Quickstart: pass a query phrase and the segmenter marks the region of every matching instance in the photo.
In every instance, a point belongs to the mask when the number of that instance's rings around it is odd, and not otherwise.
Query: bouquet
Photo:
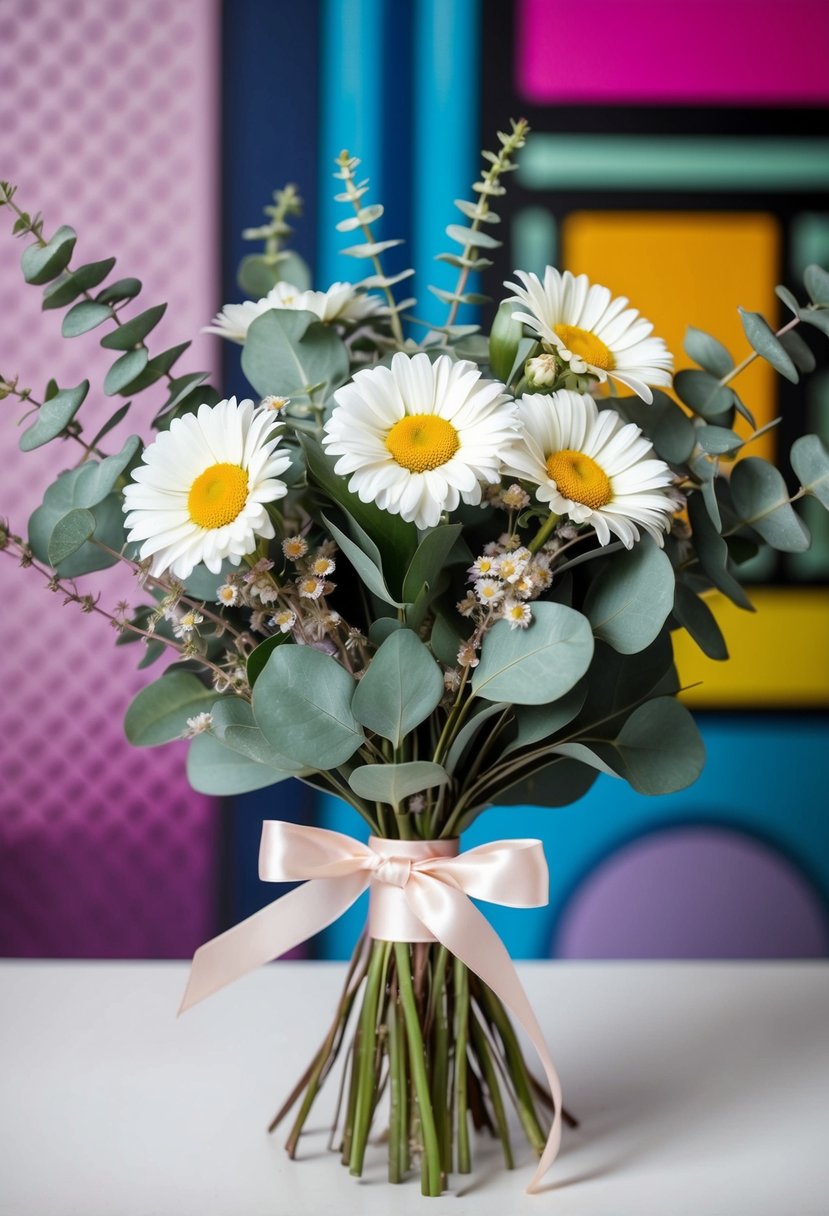
[[[0,394],[26,403],[23,451],[60,439],[79,457],[47,490],[23,537],[3,524],[0,546],[86,612],[108,616],[122,644],[141,643],[141,667],[174,658],[126,710],[126,733],[138,747],[189,736],[188,774],[195,789],[214,795],[240,794],[294,777],[347,801],[370,826],[367,846],[335,832],[272,821],[264,825],[259,871],[264,879],[309,881],[196,952],[184,1007],[329,925],[368,887],[372,905],[329,1033],[272,1125],[298,1106],[286,1145],[293,1155],[316,1095],[339,1057],[345,1064],[332,1140],[352,1174],[360,1175],[372,1127],[388,1126],[388,1178],[399,1182],[417,1161],[425,1195],[440,1195],[450,1172],[470,1170],[470,1125],[497,1136],[507,1168],[514,1164],[509,1104],[539,1160],[535,1186],[557,1153],[563,1112],[555,1069],[506,950],[470,897],[523,907],[546,903],[546,868],[537,840],[500,841],[461,853],[462,832],[492,803],[558,806],[578,800],[602,772],[649,796],[680,790],[698,777],[705,753],[693,719],[680,700],[670,633],[686,628],[709,657],[725,659],[727,649],[706,597],[715,589],[750,611],[737,570],[765,544],[789,552],[807,548],[810,535],[792,504],[807,494],[829,507],[829,456],[817,436],[800,437],[790,450],[796,490],[772,464],[742,451],[759,433],[737,386],[740,372],[759,356],[792,381],[816,365],[798,325],[829,333],[829,274],[814,265],[805,274],[806,303],[777,288],[792,318],[776,332],[758,313],[741,313],[750,352],[738,364],[715,336],[689,327],[685,349],[698,366],[672,378],[673,358],[646,318],[604,287],[549,266],[542,277],[516,269],[487,331],[458,321],[459,308],[486,302],[469,287],[497,242],[495,206],[528,132],[521,120],[500,135],[468,200],[456,201],[464,222],[446,228],[454,249],[441,257],[458,271],[442,327],[422,324],[400,289],[413,272],[386,273],[383,254],[398,243],[375,235],[382,212],[346,151],[337,160],[342,232],[357,234],[346,254],[370,264],[360,280],[312,290],[308,268],[286,243],[302,202],[293,186],[276,191],[264,225],[245,234],[264,248],[243,260],[239,282],[250,298],[223,308],[209,330],[240,346],[251,399],[224,399],[203,373],[176,369],[187,344],[151,355],[151,336],[165,305],[134,310],[138,279],[109,281],[114,259],[74,267],[71,227],[46,236],[43,219],[20,209],[11,183],[0,183],[0,202],[27,243],[21,259],[25,281],[43,287],[43,308],[63,310],[67,338],[102,327],[101,344],[116,356],[102,386],[105,397],[132,401],[153,384],[166,390],[149,445],[137,433],[111,453],[106,438],[131,407],[123,402],[91,438],[77,417],[91,386],[48,386],[39,400],[14,377],[0,381]],[[142,602],[108,608],[75,580],[121,561],[135,570]],[[516,1021],[540,1055],[547,1084],[541,1084],[524,1058]]]

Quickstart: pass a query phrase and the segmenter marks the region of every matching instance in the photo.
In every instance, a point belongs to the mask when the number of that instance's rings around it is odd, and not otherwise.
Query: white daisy
[[[624,384],[647,403],[653,401],[649,386],[671,387],[673,359],[663,340],[652,336],[653,325],[629,307],[625,297],[613,299],[607,287],[590,284],[586,275],[574,276],[547,266],[543,282],[535,275],[516,270],[520,284],[508,282],[504,285],[516,292],[509,300],[524,306],[527,311],[513,313],[514,317],[528,325],[576,375],[588,373],[604,383],[608,376]]]
[[[550,505],[552,512],[569,517],[574,523],[592,525],[601,545],[609,544],[612,532],[630,549],[640,536],[640,527],[662,545],[662,534],[668,531],[677,506],[676,493],[667,491],[674,477],[668,465],[654,456],[652,446],[635,424],[625,423],[613,409],[599,410],[594,398],[563,389],[551,395],[526,395],[517,402],[524,437],[503,456],[510,472],[535,485],[537,499]]]
[[[526,629],[532,621],[532,610],[529,604],[510,598],[504,601],[502,613],[503,618],[509,622],[511,629],[521,628]]]
[[[218,573],[225,559],[236,565],[256,548],[256,537],[272,538],[275,532],[265,505],[286,495],[287,487],[279,477],[290,465],[290,458],[279,449],[279,424],[271,413],[255,410],[254,402],[229,399],[212,406],[202,404],[196,414],[186,414],[172,422],[144,452],[142,464],[132,472],[132,483],[123,490],[129,542],[141,542],[140,558],[152,558],[151,573],[156,576],[169,569],[178,578],[186,580],[196,565],[203,562],[211,572]]]
[[[461,500],[473,506],[481,502],[481,482],[496,484],[500,479],[501,451],[516,435],[516,407],[499,382],[482,379],[476,364],[442,355],[432,363],[424,352],[410,357],[397,352],[389,368],[380,366],[355,373],[353,380],[335,393],[336,406],[326,426],[323,442],[331,455],[340,457],[335,466],[336,473],[350,477],[349,487],[363,502],[375,502],[381,509],[401,516],[422,529],[437,526],[443,512],[455,510]]]
[[[286,281],[280,281],[266,295],[258,300],[225,305],[211,325],[202,330],[243,344],[250,326],[255,319],[273,309],[303,310],[312,312],[324,323],[354,324],[388,313],[387,307],[379,297],[360,292],[349,282],[336,281],[326,291],[300,290]],[[264,403],[275,409],[271,402],[278,401],[287,403],[286,399],[270,397]]]

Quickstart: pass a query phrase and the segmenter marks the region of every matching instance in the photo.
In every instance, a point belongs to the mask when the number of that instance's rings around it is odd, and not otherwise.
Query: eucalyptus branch
[[[39,401],[32,396],[30,389],[19,389],[17,376],[10,382],[0,375],[0,400],[10,397],[14,397],[24,404],[29,404],[36,410],[43,408],[44,402]],[[73,420],[63,429],[63,437],[72,439],[84,449],[85,457],[93,455],[103,459],[107,455],[96,447],[86,443],[81,437],[81,424]]]
[[[273,192],[274,203],[263,208],[264,214],[270,217],[269,223],[256,227],[244,229],[241,237],[246,240],[263,240],[265,245],[263,258],[274,265],[280,261],[282,241],[292,233],[293,229],[287,222],[287,216],[291,215],[298,216],[302,214],[303,201],[292,182]]]
[[[757,350],[753,350],[744,359],[719,380],[719,385],[724,388],[759,357]],[[796,328],[801,322],[800,316],[796,316],[773,334],[778,338]],[[807,308],[812,311],[817,311],[811,304]]]

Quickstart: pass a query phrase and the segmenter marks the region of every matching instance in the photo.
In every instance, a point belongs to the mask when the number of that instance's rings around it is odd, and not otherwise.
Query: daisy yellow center
[[[222,462],[208,467],[194,481],[188,494],[188,511],[192,522],[205,529],[216,529],[230,523],[238,517],[246,503],[248,491],[248,472],[238,465]]]
[[[612,498],[612,491],[609,478],[602,468],[590,457],[578,451],[570,450],[563,450],[551,454],[546,461],[547,474],[564,497],[596,510],[608,504]]]
[[[434,414],[413,414],[400,419],[390,430],[385,441],[388,450],[398,464],[412,472],[419,473],[437,468],[448,462],[459,449],[460,444],[457,432],[450,422]]]
[[[605,343],[594,334],[587,330],[574,326],[563,324],[554,325],[554,331],[570,352],[576,355],[586,363],[606,371],[614,370],[615,364],[614,357]]]

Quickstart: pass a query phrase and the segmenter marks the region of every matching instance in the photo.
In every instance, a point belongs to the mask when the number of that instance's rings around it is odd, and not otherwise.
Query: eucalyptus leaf
[[[107,259],[81,266],[75,271],[64,274],[44,288],[42,306],[44,310],[66,307],[81,293],[99,285],[106,277],[115,265],[116,259],[112,257]]]
[[[674,464],[684,464],[690,456],[696,442],[696,430],[691,419],[668,394],[656,389],[651,404],[647,405],[637,397],[633,396],[612,400],[612,407],[640,428],[653,444],[657,455],[664,460]]]
[[[598,775],[596,770],[586,765],[562,756],[551,760],[551,762],[539,767],[529,775],[520,775],[497,791],[492,800],[498,805],[535,806],[555,807],[569,805],[577,801],[585,795],[594,783]]]
[[[103,348],[116,350],[127,351],[136,346],[152,331],[162,318],[167,308],[167,304],[163,303],[151,307],[122,323],[102,338],[100,344]]]
[[[702,330],[689,326],[685,332],[684,347],[686,353],[706,371],[719,379],[727,375],[734,368],[734,361],[729,351],[719,340]]]
[[[91,507],[103,501],[116,487],[119,480],[124,472],[134,460],[141,446],[140,436],[132,435],[127,438],[119,453],[105,458],[101,462],[89,461],[80,467],[86,471],[80,479],[79,490],[82,494],[85,506]]]
[[[672,608],[674,592],[674,573],[669,559],[650,536],[645,535],[631,550],[610,560],[589,588],[585,603],[585,611],[596,637],[608,643],[622,653],[633,654],[647,647],[659,633]]]
[[[811,300],[817,305],[829,306],[829,273],[817,264],[809,264],[804,273],[804,284]]]
[[[707,510],[702,494],[696,491],[688,495],[687,507],[693,534],[693,541],[702,569],[714,585],[739,606],[749,611],[755,611],[744,590],[734,577],[731,571],[727,544],[717,530]]]
[[[463,639],[443,612],[436,612],[430,638],[430,645],[435,656],[443,663],[451,667],[456,666],[458,653]]]
[[[673,671],[673,650],[668,630],[664,630],[645,649],[633,655],[622,654],[603,642],[597,642],[592,663],[587,675],[587,693],[579,719],[580,727],[591,733],[598,729],[602,735],[612,736],[621,725],[620,716],[628,714],[635,705],[653,693]]]
[[[512,629],[507,621],[499,619],[485,637],[479,664],[475,669],[472,680],[472,694],[491,701],[504,701],[519,704],[543,704],[557,699],[570,690],[587,670],[593,653],[593,638],[589,622],[582,614],[560,604],[542,602],[533,604],[533,621],[527,629]]]
[[[739,312],[746,336],[753,349],[783,376],[793,383],[797,383],[800,375],[785,348],[761,314],[739,308]]]
[[[791,464],[805,491],[816,498],[829,510],[829,453],[819,436],[812,434],[799,437],[793,445],[791,451]]]
[[[263,734],[255,722],[251,705],[240,697],[224,697],[211,708],[213,721],[212,728],[214,734],[223,744],[256,763],[263,764],[289,775],[298,775],[308,770],[277,750]]]
[[[696,438],[699,445],[707,454],[718,455],[735,451],[742,447],[745,441],[731,429],[709,424],[696,428]]]
[[[718,378],[705,371],[692,370],[678,371],[674,378],[674,387],[682,402],[699,415],[706,419],[717,420],[734,406],[734,394],[729,387],[720,385]]]
[[[251,761],[237,752],[227,747],[209,733],[201,733],[192,740],[187,756],[187,774],[190,785],[198,792],[216,797],[235,796],[265,788],[287,779],[291,774]]]
[[[104,391],[106,395],[111,396],[130,390],[133,384],[147,367],[149,360],[149,354],[145,346],[129,351],[117,359],[108,370],[104,380]]]
[[[47,488],[42,505],[33,512],[28,524],[29,542],[37,559],[48,563],[48,545],[57,522],[76,507],[91,509],[96,521],[95,538],[118,554],[124,542],[122,499],[113,493],[99,501],[95,492],[96,483],[94,462],[86,462],[80,466],[63,473]],[[118,557],[106,552],[92,542],[88,542],[61,563],[57,571],[62,577],[73,578],[79,575],[107,568],[117,562]]]
[[[241,289],[253,299],[257,300],[267,295],[278,282],[289,282],[300,291],[304,291],[312,287],[310,272],[304,260],[293,251],[281,251],[276,261],[261,254],[251,254],[243,258],[238,270],[238,283]]]
[[[829,310],[820,311],[809,307],[802,310],[800,316],[802,321],[816,328],[829,337]]]
[[[279,632],[264,640],[252,650],[247,659],[246,670],[249,686],[253,688],[272,651],[278,646],[290,641],[290,634]]]
[[[216,700],[216,690],[206,686],[194,675],[179,671],[166,674],[140,691],[130,704],[125,717],[124,725],[128,740],[136,747],[156,746],[183,736],[188,719],[207,710]]]
[[[701,773],[705,760],[705,748],[694,719],[686,707],[673,697],[659,697],[646,702],[631,714],[614,742],[614,747],[623,764],[622,775],[637,792],[651,796],[676,792],[692,784]]]
[[[462,531],[462,525],[457,523],[433,528],[423,537],[413,558],[403,583],[403,602],[413,604],[425,585],[433,585],[448,559],[450,553]]]
[[[809,531],[791,506],[785,481],[779,471],[767,461],[757,457],[747,457],[736,464],[732,472],[730,483],[732,501],[739,518],[750,526],[774,548],[788,552],[804,552],[810,545]]]
[[[141,292],[142,284],[138,278],[128,277],[116,281],[104,288],[96,297],[96,302],[103,304],[120,303],[136,297]]]
[[[429,716],[441,701],[444,691],[444,683],[441,671],[428,649],[411,629],[400,629],[389,636],[378,649],[356,689],[352,704],[353,715],[361,724],[399,747],[405,736]]]
[[[449,775],[443,767],[432,762],[417,761],[397,764],[371,764],[355,768],[349,776],[349,785],[358,796],[369,801],[385,803],[397,808],[408,797],[434,787],[446,785],[449,781]]]
[[[354,678],[331,657],[308,646],[289,645],[275,648],[257,680],[253,693],[253,710],[256,723],[266,737],[280,753],[291,757],[298,763],[322,770],[335,768],[347,761],[364,741],[365,737],[350,707],[355,687]]]
[[[777,295],[795,316],[799,316],[800,310],[800,305],[797,299],[789,289],[782,285],[777,285],[774,290]]]
[[[334,329],[321,323],[313,312],[301,310],[274,309],[254,320],[248,330],[242,354],[242,370],[259,395],[280,394],[299,401],[307,400],[312,386],[323,385],[322,393],[325,398],[349,377],[348,349]]]
[[[707,603],[688,586],[678,580],[676,586],[673,613],[680,626],[684,627],[700,648],[709,658],[720,661],[728,659],[728,650],[721,630]]]
[[[68,423],[72,421],[86,397],[89,389],[89,382],[85,379],[77,387],[60,390],[46,400],[37,411],[35,420],[22,434],[19,441],[19,446],[22,451],[30,451],[62,435]]]
[[[126,402],[117,409],[111,416],[101,427],[90,442],[90,447],[96,448],[102,439],[120,424],[126,416],[131,406],[132,402]]]
[[[402,603],[394,599],[386,585],[382,571],[360,546],[353,541],[334,524],[323,515],[323,522],[340,549],[351,564],[366,588],[384,602],[395,607],[402,607]]]
[[[95,532],[96,520],[90,511],[84,508],[75,508],[57,522],[52,532],[48,545],[48,559],[51,566],[56,567],[64,560],[76,552]]]
[[[503,758],[518,750],[531,747],[549,738],[576,718],[584,706],[588,687],[587,680],[583,678],[567,693],[557,700],[545,705],[517,706],[515,712],[516,728],[512,740],[502,752]]]
[[[793,330],[779,335],[779,340],[797,368],[800,372],[809,373],[815,370],[816,364],[816,359],[810,348],[798,332]]]
[[[114,316],[113,310],[109,305],[95,301],[88,301],[84,300],[74,305],[64,317],[62,324],[62,336],[68,338],[79,336],[93,329]]]
[[[370,643],[377,648],[393,633],[404,627],[403,623],[395,617],[379,617],[371,623],[369,627],[368,636]]]
[[[506,710],[510,708],[505,702],[483,703],[478,709],[474,710],[465,724],[454,739],[446,757],[446,766],[451,773],[456,773],[468,750],[470,745],[476,737],[482,726],[494,716],[502,714]]]
[[[30,284],[41,285],[53,279],[65,269],[71,258],[77,237],[74,230],[67,226],[61,226],[44,246],[37,243],[28,246],[24,251],[21,258],[21,266],[25,281]]]

